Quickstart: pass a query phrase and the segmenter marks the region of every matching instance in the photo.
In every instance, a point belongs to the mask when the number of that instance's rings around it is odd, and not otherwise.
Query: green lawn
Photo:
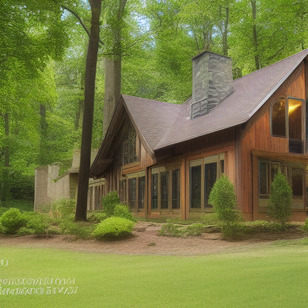
[[[307,307],[308,297],[308,245],[294,245],[284,242],[280,245],[267,245],[263,247],[234,253],[192,257],[158,256],[139,256],[107,255],[96,253],[86,253],[48,249],[39,249],[4,247],[0,247],[0,294],[0,307],[109,307],[295,307]],[[9,279],[26,278],[41,279],[41,285],[9,286]],[[40,292],[45,291],[43,295],[34,294],[13,294],[3,295],[6,291],[22,287],[29,288],[42,288]],[[75,278],[75,283],[63,285],[63,278]],[[53,292],[58,294],[46,294],[48,287]],[[24,283],[33,284],[34,280],[25,280]],[[68,295],[73,290],[77,293]],[[66,289],[71,286],[75,288]]]

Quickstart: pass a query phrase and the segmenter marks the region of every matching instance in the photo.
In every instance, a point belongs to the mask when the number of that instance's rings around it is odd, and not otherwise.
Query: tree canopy
[[[230,56],[233,61],[234,79],[275,62],[308,47],[308,2],[304,0],[238,0],[126,0],[103,0],[100,21],[100,33],[95,91],[92,148],[98,148],[103,138],[103,110],[105,91],[105,73],[104,58],[116,56],[121,58],[121,93],[174,103],[181,103],[191,96],[191,58],[205,50]],[[2,202],[11,198],[33,197],[34,167],[55,162],[65,162],[71,159],[74,149],[80,148],[81,138],[82,116],[84,112],[84,85],[86,61],[86,53],[90,30],[91,12],[90,2],[83,0],[0,0],[0,92],[1,96],[0,111],[0,194]]]

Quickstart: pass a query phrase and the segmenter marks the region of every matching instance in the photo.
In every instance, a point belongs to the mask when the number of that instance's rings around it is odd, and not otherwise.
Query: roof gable
[[[250,119],[274,93],[301,63],[308,54],[308,48],[306,50],[264,68],[242,77],[233,82],[234,91],[228,96],[216,107],[208,114],[198,118],[190,120],[188,116],[189,112],[189,103],[182,105],[183,107],[172,127],[166,133],[156,146],[155,150],[161,149],[168,146],[182,142],[205,135],[244,123]]]

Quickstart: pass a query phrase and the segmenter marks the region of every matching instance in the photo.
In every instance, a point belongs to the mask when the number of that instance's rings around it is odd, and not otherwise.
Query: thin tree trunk
[[[10,157],[9,148],[9,136],[10,132],[9,119],[9,114],[5,112],[4,116],[5,136],[5,141],[3,150],[4,154],[4,165],[3,174],[1,194],[1,201],[5,202],[6,201],[8,200],[9,192],[10,188],[9,177]]]
[[[44,104],[40,104],[40,141],[39,160],[39,164],[42,165],[46,163],[45,157],[46,149],[47,128],[46,117],[46,107]]]
[[[258,39],[256,21],[257,10],[256,5],[256,0],[251,0],[252,11],[253,23],[253,27],[252,32],[253,30],[253,36],[254,52],[255,66],[256,70],[257,70],[261,68],[260,58],[258,48]]]
[[[101,8],[102,0],[90,0],[92,14],[91,23],[91,33],[88,47],[85,78],[85,96],[83,122],[82,134],[81,153],[78,186],[78,191],[76,211],[75,220],[80,221],[85,221],[87,214],[87,201],[91,153],[92,130],[93,124],[94,97],[95,93],[95,83],[97,58],[99,43],[99,21],[101,13]]]
[[[222,37],[223,53],[223,55],[227,56],[228,54],[228,48],[229,50],[228,43],[228,35],[229,17],[229,7],[226,7],[225,10],[226,16],[224,21]]]

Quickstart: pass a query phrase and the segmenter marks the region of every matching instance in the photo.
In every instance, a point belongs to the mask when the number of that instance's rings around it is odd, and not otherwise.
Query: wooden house
[[[223,174],[227,175],[235,185],[238,203],[244,217],[249,220],[253,220],[265,218],[270,192],[270,185],[274,175],[280,169],[286,176],[293,191],[292,207],[293,211],[292,220],[306,220],[308,210],[308,110],[306,106],[308,97],[308,48],[288,58],[233,81],[230,58],[207,52],[201,54],[193,59],[193,96],[181,105],[171,104],[122,94],[102,144],[91,168],[91,176],[97,179],[104,178],[99,189],[102,195],[117,189],[121,198],[137,216],[153,217],[176,217],[188,219],[213,210],[208,201],[209,194],[216,180]]]

